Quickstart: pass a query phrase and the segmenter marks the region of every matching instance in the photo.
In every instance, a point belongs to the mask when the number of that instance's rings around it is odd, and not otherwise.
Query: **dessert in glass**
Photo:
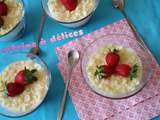
[[[42,4],[44,9],[49,16],[54,20],[63,25],[67,27],[76,28],[74,27],[79,27],[87,23],[88,22],[95,11],[98,5],[100,0],[42,0]]]
[[[25,8],[23,0],[4,0],[0,1],[0,41],[8,41],[15,40],[21,37],[23,34],[25,30]]]
[[[46,65],[45,64],[41,59],[36,56],[31,54],[28,57],[28,53],[17,53],[6,56],[2,58],[6,60],[2,66],[0,68],[0,114],[5,116],[12,117],[16,117],[23,116],[32,112],[33,111],[42,103],[48,92],[51,79],[51,74],[48,70]]]
[[[123,94],[135,89],[137,85],[141,84],[140,83],[140,80],[142,76],[142,66],[141,61],[135,52],[131,48],[127,48],[120,46],[112,45],[108,45],[100,49],[93,55],[90,58],[86,70],[87,68],[87,72],[89,79],[90,80],[91,80],[93,84],[98,85],[99,88],[108,93],[112,95],[120,94],[124,93]]]
[[[132,38],[129,37],[124,35],[108,35],[108,36],[100,38],[94,42],[85,50],[81,63],[82,72],[86,82],[91,89],[92,90],[96,93],[105,97],[115,99],[125,98],[133,95],[139,92],[147,83],[150,79],[152,75],[152,71],[149,64],[151,60],[151,57],[149,53],[145,50],[141,44],[137,42],[133,42]]]

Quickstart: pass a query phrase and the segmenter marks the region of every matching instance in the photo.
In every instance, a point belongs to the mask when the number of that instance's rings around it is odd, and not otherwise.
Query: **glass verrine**
[[[25,5],[23,0],[14,0],[17,2],[21,4],[22,6],[22,11],[23,9],[21,17],[18,23],[10,30],[4,34],[0,35],[0,41],[9,41],[16,40],[23,36],[23,35],[25,31],[25,8],[26,10]]]
[[[73,21],[69,22],[66,22],[58,20],[52,15],[48,7],[48,0],[42,0],[42,4],[43,8],[49,17],[53,20],[59,23],[64,26],[68,27],[73,28],[79,27],[85,25],[90,19],[95,11],[99,4],[100,0],[95,0],[95,4],[94,7],[90,13],[89,13],[84,17],[78,20]]]
[[[91,44],[86,48],[82,58],[81,65],[82,73],[87,84],[94,92],[104,97],[110,98],[113,99],[120,99],[132,96],[138,93],[148,82],[151,78],[153,73],[151,67],[150,62],[151,64],[151,56],[145,48],[138,42],[131,37],[124,35],[112,34],[114,35],[109,35],[99,38]],[[101,48],[103,48],[110,44],[120,46],[127,48],[131,48],[136,54],[140,60],[141,62],[141,66],[142,72],[141,76],[139,80],[139,84],[134,86],[135,88],[135,89],[122,93],[117,94],[115,95],[111,95],[108,91],[108,93],[103,89],[99,87],[101,85],[99,84],[95,85],[89,78],[87,71],[87,66],[90,60],[91,56],[95,55],[96,51],[97,51]],[[130,57],[129,55],[128,57]],[[120,80],[119,82],[121,82]],[[123,80],[122,81],[123,83]]]
[[[5,82],[7,82],[7,80],[9,80],[8,82],[11,82],[9,78],[9,76],[11,76],[10,72],[12,72],[13,81],[15,79],[15,75],[18,73],[20,67],[24,64],[26,68],[32,65],[34,65],[34,68],[36,68],[38,72],[37,71],[37,75],[39,75],[42,77],[38,77],[38,80],[31,84],[27,86],[25,86],[25,90],[20,95],[13,97],[11,97],[7,96],[7,98],[3,98],[5,97],[3,93],[0,93],[1,94],[0,103],[0,115],[2,115],[8,117],[20,117],[28,114],[33,112],[34,110],[40,106],[40,105],[44,100],[47,94],[50,87],[51,79],[51,74],[47,67],[47,66],[44,61],[37,56],[23,52],[19,53],[7,54],[1,56],[1,59],[3,62],[0,67],[0,75],[1,81],[4,81],[3,76],[6,76]],[[28,106],[24,109],[21,110],[21,111],[18,109],[18,112],[14,110],[14,106],[17,108],[24,108],[24,107],[27,101]],[[15,65],[17,64],[17,66],[13,72],[13,67],[12,67],[8,65]],[[10,67],[8,72],[4,74],[4,70],[6,70],[8,66],[9,67]],[[26,65],[25,61],[29,61],[27,65]],[[10,108],[7,106],[12,105]],[[3,85],[2,82],[1,82],[1,86]],[[19,62],[21,62],[21,64],[17,63]],[[46,78],[42,80],[42,78]],[[3,102],[7,102],[6,104]],[[38,101],[36,100],[39,99]],[[21,105],[20,103],[21,101]]]

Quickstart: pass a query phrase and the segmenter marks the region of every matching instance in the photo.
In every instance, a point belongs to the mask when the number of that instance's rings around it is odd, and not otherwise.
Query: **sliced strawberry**
[[[26,85],[32,83],[38,79],[34,76],[34,73],[37,71],[35,69],[31,70],[29,70],[25,68],[26,69],[22,70],[19,72],[18,73],[15,78],[15,82],[21,84],[22,85]]]
[[[73,11],[75,9],[76,9],[78,2],[78,0],[61,0],[61,2],[64,6],[66,9],[66,10]]]
[[[106,56],[106,63],[110,66],[114,66],[118,65],[118,64],[120,60],[120,56],[115,52],[109,52]]]
[[[116,74],[119,75],[126,77],[128,77],[130,75],[131,67],[129,65],[125,64],[120,64],[116,66],[115,71]]]
[[[105,79],[111,76],[114,72],[114,67],[105,65],[100,65],[102,66],[97,66],[97,71],[96,69],[95,76],[96,76],[101,79],[101,78],[105,78]]]
[[[7,86],[7,95],[11,97],[14,97],[20,94],[24,91],[24,86],[20,84],[16,83],[8,83]]]
[[[6,16],[8,12],[8,8],[6,4],[2,1],[0,3],[0,16]]]

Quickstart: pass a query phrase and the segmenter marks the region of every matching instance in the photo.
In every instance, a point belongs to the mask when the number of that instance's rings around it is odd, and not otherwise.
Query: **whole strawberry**
[[[95,76],[97,76],[99,79],[104,78],[105,79],[111,76],[114,72],[114,68],[112,66],[102,65],[101,66],[97,66],[97,71],[96,69]]]
[[[36,69],[30,70],[25,68],[24,70],[19,71],[15,78],[15,83],[18,83],[25,86],[26,85],[32,83],[37,80],[37,78],[34,74],[37,70]]]
[[[8,8],[6,4],[5,5],[4,1],[1,1],[0,4],[0,16],[6,16],[8,12]]]
[[[120,75],[121,76],[128,77],[130,75],[131,67],[129,65],[125,64],[120,64],[116,66],[115,70],[116,74]]]
[[[110,52],[107,54],[105,60],[106,58],[106,62],[108,66],[113,66],[114,68],[117,64],[118,66],[119,60],[120,62],[120,57],[117,50],[112,51],[114,52]]]
[[[64,6],[66,9],[66,10],[71,11],[75,10],[77,6],[78,2],[78,0],[61,0],[61,2]]]
[[[10,97],[14,97],[20,94],[24,91],[24,86],[18,83],[8,83],[6,86],[6,91],[8,96]]]

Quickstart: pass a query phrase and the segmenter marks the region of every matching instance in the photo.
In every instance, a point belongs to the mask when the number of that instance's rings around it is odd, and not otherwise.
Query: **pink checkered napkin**
[[[149,119],[159,114],[160,114],[160,88],[158,84],[159,77],[160,73],[160,69],[157,64],[153,57],[151,64],[151,68],[153,71],[153,75],[149,83],[143,90],[134,96],[131,97],[126,99],[118,100],[113,100],[102,97],[92,92],[85,82],[81,72],[80,63],[77,65],[74,71],[69,88],[69,93],[71,97],[76,110],[80,120],[108,120],[106,119],[113,120],[144,120]],[[65,82],[67,79],[68,73],[67,58],[67,54],[69,50],[74,48],[78,49],[81,53],[83,53],[86,46],[87,46],[92,42],[98,39],[99,38],[110,35],[124,35],[132,37],[134,41],[135,38],[126,21],[127,20],[122,20],[118,22],[102,28],[96,31],[81,38],[79,38],[74,41],[68,43],[56,49],[57,54],[60,62],[58,65],[58,67]]]

